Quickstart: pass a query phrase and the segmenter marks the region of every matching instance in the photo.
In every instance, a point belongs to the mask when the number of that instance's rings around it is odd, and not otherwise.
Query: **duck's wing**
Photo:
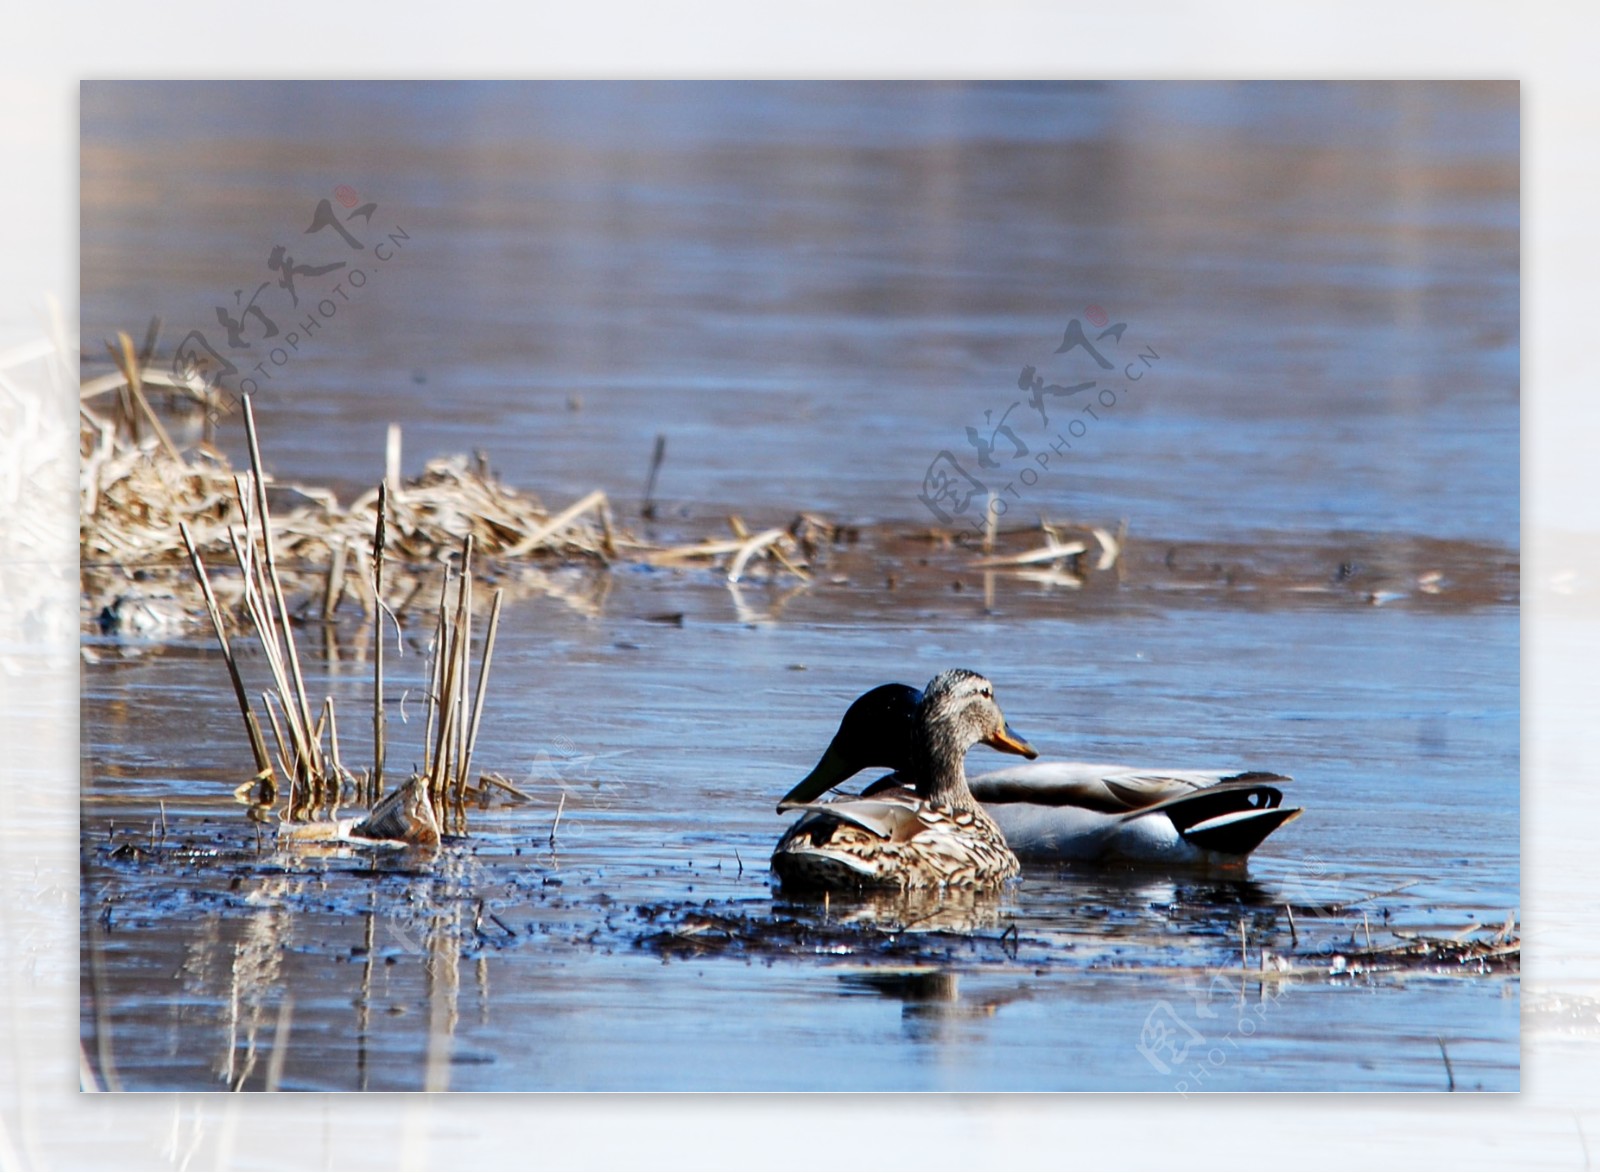
[[[779,812],[802,811],[820,817],[827,817],[853,825],[883,840],[898,842],[909,838],[925,825],[915,803],[889,799],[855,798],[822,803],[787,803],[779,805]]]
[[[975,797],[986,806],[1021,804],[1044,807],[1069,807],[1111,815],[1139,813],[1154,809],[1163,803],[1208,790],[1232,786],[1261,786],[1271,791],[1267,783],[1290,781],[1287,776],[1261,771],[1195,770],[1146,770],[1115,764],[1068,762],[1041,762],[1021,764],[971,778],[968,783]]]

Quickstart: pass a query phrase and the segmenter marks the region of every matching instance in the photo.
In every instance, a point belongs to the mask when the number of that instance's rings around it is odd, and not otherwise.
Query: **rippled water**
[[[1097,304],[1161,359],[1053,468],[1036,464],[1049,439],[1025,399],[994,458],[1045,468],[1014,514],[1129,521],[1128,574],[1075,591],[998,576],[990,589],[905,545],[870,546],[808,588],[726,587],[716,574],[617,568],[592,607],[536,596],[507,604],[478,758],[532,798],[475,815],[472,836],[434,862],[278,856],[229,796],[249,766],[221,664],[200,637],[136,653],[93,639],[83,677],[84,1041],[130,1087],[565,1089],[1440,1089],[1518,1086],[1516,977],[1365,976],[1280,979],[1238,973],[1241,920],[1250,954],[1349,950],[1394,929],[1449,934],[1514,912],[1518,891],[1517,111],[1514,87],[838,87],[225,87],[84,89],[84,339],[162,315],[169,344],[239,288],[273,278],[264,259],[340,181],[354,186],[411,239],[258,400],[268,461],[284,474],[356,486],[380,475],[384,425],[404,421],[409,469],[435,453],[485,448],[504,477],[558,503],[596,486],[636,501],[655,434],[668,436],[659,535],[705,525],[728,509],[783,522],[797,507],[913,528],[932,521],[916,498],[940,449],[975,459],[963,429],[1011,406],[1022,365],[1048,367],[1066,321]],[[858,691],[961,664],[990,674],[1009,717],[1046,756],[1173,766],[1238,765],[1286,771],[1305,816],[1270,838],[1242,877],[1034,868],[998,901],[884,940],[850,906],[791,906],[772,893],[764,862],[784,823],[771,804],[805,771]],[[1251,591],[1220,569],[1207,589],[1174,589],[1153,550],[1169,542],[1312,586],[1384,567],[1373,597]],[[362,761],[369,674],[347,625],[335,651],[307,630],[309,689],[337,696],[346,758]],[[417,687],[423,655],[414,638],[390,688]],[[1283,905],[1346,905],[1340,914],[1289,923]],[[421,737],[415,725],[392,734],[391,766]],[[1433,604],[1416,583],[1433,569],[1452,586]],[[740,927],[794,924],[782,941]]]

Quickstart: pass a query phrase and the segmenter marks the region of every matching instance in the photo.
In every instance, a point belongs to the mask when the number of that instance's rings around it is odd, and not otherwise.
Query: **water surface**
[[[716,573],[617,567],[594,607],[526,596],[507,604],[478,758],[533,798],[475,815],[472,836],[430,863],[278,855],[230,797],[250,761],[220,662],[200,636],[141,650],[91,641],[83,676],[84,1038],[126,1087],[527,1090],[1428,1090],[1518,1087],[1518,984],[1515,976],[1365,975],[1286,981],[1235,974],[1240,950],[1341,952],[1374,935],[1498,925],[1518,907],[1518,209],[1515,87],[1443,86],[218,86],[85,87],[83,338],[164,318],[167,344],[266,279],[270,247],[300,238],[315,202],[348,183],[408,238],[257,399],[268,462],[281,474],[358,489],[380,476],[385,424],[404,422],[410,472],[437,453],[485,449],[502,476],[558,504],[601,486],[631,515],[655,435],[668,436],[658,521],[624,520],[661,538],[717,526],[730,509],[761,525],[805,509],[903,534],[934,523],[917,496],[942,449],[979,471],[964,430],[1017,408],[984,477],[1017,486],[1006,524],[1061,517],[1130,525],[1129,571],[1072,591],[998,575],[986,606],[980,579],[908,544],[869,544],[809,586],[725,585]],[[772,891],[764,862],[784,824],[771,805],[810,765],[857,692],[958,665],[988,673],[1009,716],[1046,756],[1174,766],[1241,765],[1287,772],[1305,816],[1269,839],[1244,876],[1199,876],[1038,868],[963,926],[851,941],[848,908],[794,906]],[[1044,466],[1050,431],[1016,386],[1022,366],[1114,389],[1116,403]],[[307,630],[310,691],[337,697],[346,758],[364,762],[368,673],[347,623],[332,654]],[[1160,355],[1137,384],[1053,354],[1067,322],[1097,306],[1126,328],[1115,353]],[[1292,598],[1152,553],[1170,542],[1318,586],[1383,569],[1370,591]],[[744,941],[662,946],[697,915],[813,926],[809,947]],[[1354,902],[1362,909],[1289,927],[1283,904]],[[423,635],[414,631],[390,688],[419,686]],[[1436,602],[1418,584],[1437,569],[1449,587]]]

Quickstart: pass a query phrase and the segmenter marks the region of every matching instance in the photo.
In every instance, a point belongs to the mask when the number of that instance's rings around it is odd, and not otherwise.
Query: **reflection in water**
[[[462,904],[456,900],[446,909],[435,908],[428,917],[425,941],[425,998],[429,1013],[429,1021],[425,1065],[424,1091],[448,1090],[453,1043],[459,1019],[458,1000],[460,984],[459,966],[461,929],[460,920]]]
[[[360,491],[382,474],[383,424],[403,419],[410,448],[431,455],[493,444],[508,482],[563,497],[602,484],[616,501],[635,495],[655,436],[669,430],[673,455],[660,471],[661,529],[699,532],[731,507],[756,518],[813,507],[875,527],[861,543],[831,546],[826,572],[792,591],[621,567],[589,577],[515,566],[481,755],[536,800],[486,811],[472,838],[413,875],[357,858],[274,858],[226,797],[245,775],[210,643],[129,658],[91,639],[83,678],[85,1053],[129,1087],[266,1086],[287,1037],[286,1087],[517,1089],[828,1086],[815,1049],[897,998],[911,1027],[972,1036],[957,1077],[966,1088],[1148,1087],[1139,1030],[1159,1000],[1188,1013],[1183,978],[1292,944],[1341,946],[1389,921],[1303,912],[1411,881],[1392,928],[1425,929],[1503,915],[1517,903],[1517,103],[1515,87],[650,87],[369,88],[318,84],[288,102],[273,87],[144,87],[144,105],[85,90],[83,333],[95,338],[162,313],[170,340],[204,321],[342,159],[378,176],[372,198],[417,227],[418,248],[275,384],[262,438],[283,476]],[[1048,757],[1211,761],[1218,753],[1284,763],[1308,812],[1240,877],[1030,869],[1017,889],[969,903],[774,900],[762,865],[777,833],[771,808],[862,688],[960,664],[1002,676],[1021,728],[1061,730]],[[1013,399],[1017,368],[1089,300],[1135,319],[1181,367],[1181,382],[1124,395],[1081,444],[1021,428],[1031,451],[984,477],[1009,503],[996,552],[1025,549],[1036,516],[1130,517],[1132,537],[1111,570],[992,572],[930,540],[915,488],[931,457]],[[1406,981],[1366,998],[1319,983],[1282,1001],[1207,1086],[1301,1089],[1438,1087],[1437,1035],[1490,1086],[1516,1087],[1515,984]],[[311,626],[313,689],[365,698],[371,624]],[[176,838],[232,837],[244,863],[103,852],[106,823],[149,828],[161,801]],[[926,1055],[876,1036],[853,1055],[883,1088],[926,1087]],[[409,638],[390,690],[416,730],[424,649]],[[184,147],[218,126],[239,126],[222,154]],[[479,1013],[458,1005],[466,964],[475,968]],[[835,983],[845,957],[883,970]],[[275,182],[239,185],[241,160]]]
[[[961,975],[954,970],[918,968],[901,970],[880,969],[839,974],[843,994],[872,993],[901,1001],[903,1030],[909,1040],[928,1043],[951,1041],[957,1028],[966,1021],[993,1018],[1004,1005],[1033,997],[1030,988],[1019,985],[976,998],[962,998],[960,991]]]
[[[477,1076],[475,1064],[535,1064],[490,1024],[490,1002],[521,1031],[574,1001],[629,1022],[652,987],[624,957],[679,963],[718,984],[718,1022],[798,980],[815,989],[815,966],[852,965],[832,972],[841,992],[898,1000],[905,1040],[966,1046],[1033,1020],[999,1013],[1012,1003],[1046,1000],[1061,1031],[1087,1013],[1143,1019],[1157,1003],[1196,1000],[1210,1012],[1291,979],[1267,970],[1262,951],[1288,951],[1289,882],[1113,872],[1028,877],[1006,892],[875,894],[802,900],[769,895],[765,878],[702,870],[686,878],[604,866],[555,867],[490,830],[446,848],[425,868],[382,856],[355,858],[268,855],[241,870],[221,856],[193,872],[194,893],[229,894],[179,932],[116,933],[122,950],[182,950],[173,980],[180,1045],[227,1088],[448,1089],[470,1072],[469,1087],[532,1085]],[[178,855],[116,855],[108,848],[95,883],[117,910],[160,908]],[[99,1024],[103,1071],[111,1049],[142,1055],[147,1044],[150,966],[114,967],[110,1018]],[[1362,920],[1318,921],[1299,903],[1302,957],[1321,937],[1340,945],[1364,929]],[[817,1003],[810,1027],[875,1038],[870,1024]],[[687,899],[633,907],[610,893],[687,892]],[[471,962],[478,1010],[464,1015],[460,1001],[464,965]],[[1096,990],[1089,1009],[1068,993],[1082,982]],[[594,974],[594,984],[577,991],[563,974]],[[514,975],[491,990],[491,968],[503,965]],[[1298,1011],[1274,1010],[1272,1023],[1299,1022]],[[1103,1048],[1105,1026],[1095,1026],[1086,1045]],[[585,859],[615,858],[583,846]],[[1151,980],[1177,984],[1152,994]]]
[[[888,932],[926,932],[974,933],[999,927],[1006,907],[1001,892],[990,889],[941,890],[924,888],[899,891],[824,892],[815,896],[803,893],[785,893],[782,902],[775,905],[776,912],[812,919],[827,924],[869,927]]]
[[[737,582],[729,581],[725,584],[731,597],[739,623],[750,625],[765,625],[774,623],[781,618],[785,607],[791,599],[807,589],[811,583],[805,581],[778,589],[769,583],[762,588],[767,600],[764,607],[752,607],[747,600],[744,589]]]
[[[421,1054],[421,1086],[426,1090],[448,1090],[459,1015],[461,957],[483,934],[471,895],[472,871],[465,856],[442,858],[434,875],[404,875],[404,898],[382,897],[374,887],[360,912],[360,942],[330,950],[319,940],[330,926],[317,912],[342,908],[344,899],[329,903],[328,873],[277,874],[250,880],[230,903],[241,911],[229,917],[214,911],[200,917],[186,941],[176,976],[182,993],[174,1009],[185,1047],[194,1052],[192,1030],[207,1025],[217,1028],[216,1047],[206,1058],[211,1076],[231,1090],[276,1089],[292,1056],[297,1069],[304,1059],[289,1050],[297,1001],[315,1015],[317,1006],[348,1006],[354,1011],[347,1019],[315,1017],[296,1040],[303,1048],[314,1037],[317,1054],[290,1075],[308,1086],[370,1088],[374,1062],[394,1064],[396,1054],[407,1057],[376,1081],[384,1088],[402,1087],[419,1073],[414,1056]],[[489,1021],[488,957],[480,955],[475,965],[480,1027]],[[426,1037],[417,1040],[408,992],[419,989],[417,999],[426,1010]],[[346,989],[341,956],[361,960],[356,990]],[[344,1053],[352,1056],[356,1070],[350,1082],[333,1068]],[[118,1032],[110,1023],[102,1025],[101,1044],[115,1046]],[[299,861],[278,857],[292,867]],[[310,968],[298,962],[309,955]]]
[[[287,994],[280,984],[285,951],[292,931],[293,916],[278,906],[278,902],[304,891],[304,879],[277,878],[266,879],[247,899],[258,908],[246,918],[243,940],[233,947],[229,973],[225,1040],[217,1075],[232,1091],[242,1090],[255,1069],[258,1055],[258,1036],[270,1008],[276,1021],[276,1006]]]

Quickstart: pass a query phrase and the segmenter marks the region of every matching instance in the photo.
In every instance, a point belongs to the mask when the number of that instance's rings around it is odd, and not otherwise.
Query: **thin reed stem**
[[[273,772],[270,759],[259,724],[251,708],[242,678],[228,639],[222,617],[206,571],[187,524],[179,521],[180,532],[201,587],[206,606],[218,640],[247,732],[258,773],[270,778]]]
[[[312,723],[297,650],[291,627],[290,618],[277,568],[266,489],[265,475],[260,456],[258,439],[250,396],[246,395],[243,399],[246,433],[259,510],[266,571],[284,631],[284,641],[294,689],[294,701],[298,705],[304,729],[310,730]],[[307,769],[320,772],[320,757],[314,743],[309,747],[313,755],[306,763]]]
[[[486,694],[487,683],[497,632],[504,592],[496,589],[492,602],[485,643],[484,654],[479,669],[472,710],[471,729],[468,737],[465,758],[462,768],[463,776],[470,776],[471,759],[474,753]]]
[[[383,794],[383,779],[386,754],[386,724],[383,695],[384,679],[384,646],[382,584],[386,538],[387,484],[379,482],[373,549],[374,630],[375,634],[373,731],[375,761],[369,800],[374,802]]]

